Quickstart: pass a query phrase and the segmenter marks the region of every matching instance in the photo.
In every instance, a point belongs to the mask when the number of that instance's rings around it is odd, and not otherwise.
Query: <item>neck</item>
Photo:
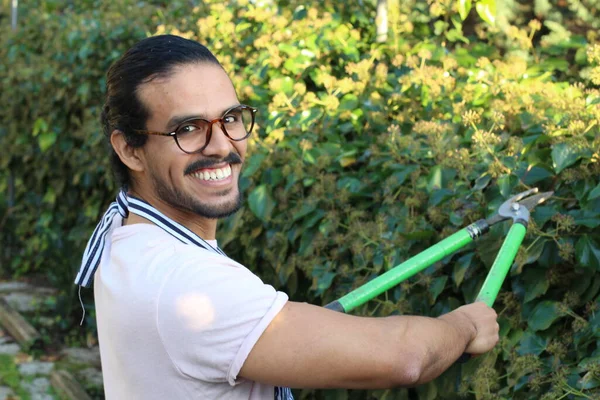
[[[196,214],[179,210],[166,203],[162,200],[150,194],[143,194],[130,189],[128,193],[147,202],[167,217],[187,228],[203,239],[208,240],[215,240],[216,236],[217,220],[202,217]],[[143,217],[130,213],[126,221],[124,221],[124,225],[129,225],[139,223],[145,223],[154,224],[153,222]]]

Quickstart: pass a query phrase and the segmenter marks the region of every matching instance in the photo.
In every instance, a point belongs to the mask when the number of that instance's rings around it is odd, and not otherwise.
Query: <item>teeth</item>
[[[195,177],[202,180],[221,180],[226,178],[230,176],[232,172],[231,166],[227,165],[226,167],[210,170],[212,171],[201,171],[194,174]]]

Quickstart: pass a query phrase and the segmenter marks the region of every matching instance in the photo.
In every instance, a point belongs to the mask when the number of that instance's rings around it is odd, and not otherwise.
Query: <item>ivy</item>
[[[259,109],[241,183],[247,203],[243,210],[219,224],[218,237],[226,252],[295,300],[325,305],[478,219],[491,216],[508,196],[534,186],[555,192],[554,197],[533,212],[526,237],[496,305],[502,327],[502,343],[491,353],[453,369],[423,388],[380,391],[297,391],[297,398],[341,399],[472,398],[548,399],[598,397],[600,322],[600,54],[597,10],[583,2],[567,9],[546,1],[518,4],[483,1],[388,1],[388,39],[376,43],[376,2],[206,1],[192,9],[187,2],[123,2],[27,2],[14,33],[0,10],[0,242],[0,275],[13,277],[42,275],[62,290],[56,309],[66,332],[79,322],[73,280],[85,243],[103,211],[116,195],[99,118],[107,68],[136,41],[151,34],[172,33],[198,40],[212,49],[230,75],[241,100]],[[436,316],[473,300],[510,226],[508,222],[494,226],[486,236],[356,310],[357,315],[415,314]],[[533,15],[544,16],[544,22],[527,19]]]

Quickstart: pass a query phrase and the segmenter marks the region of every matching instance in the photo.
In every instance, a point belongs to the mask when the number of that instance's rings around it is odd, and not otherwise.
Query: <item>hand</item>
[[[455,310],[454,313],[460,313],[468,319],[472,325],[475,332],[471,340],[467,346],[465,352],[473,355],[477,355],[485,353],[491,350],[499,342],[499,325],[497,322],[497,314],[493,309],[482,302],[478,302],[463,306]]]

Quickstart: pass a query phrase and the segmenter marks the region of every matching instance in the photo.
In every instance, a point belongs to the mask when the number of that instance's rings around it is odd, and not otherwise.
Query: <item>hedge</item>
[[[295,300],[321,305],[332,301],[479,218],[491,216],[510,195],[533,187],[556,192],[552,199],[535,210],[528,233],[497,302],[502,340],[492,353],[451,369],[435,381],[419,388],[381,391],[295,391],[298,398],[347,399],[383,398],[388,399],[520,399],[597,398],[600,394],[600,46],[597,33],[598,11],[593,2],[571,2],[570,9],[552,1],[530,3],[479,1],[388,1],[388,39],[381,44],[375,41],[375,2],[305,4],[299,1],[237,2],[206,1],[192,9],[188,3],[33,2],[22,14],[18,31],[12,32],[0,14],[0,145],[3,150],[0,170],[1,270],[5,276],[45,276],[64,293],[56,311],[65,315],[56,328],[70,333],[77,316],[72,280],[87,238],[116,190],[98,120],[107,68],[125,49],[142,37],[168,32],[196,39],[213,50],[231,76],[241,100],[259,108],[258,134],[253,136],[241,182],[248,206],[220,224],[219,239],[226,252]],[[490,234],[353,312],[358,315],[414,314],[436,316],[473,300],[511,223],[495,225]],[[497,17],[481,19],[485,11],[497,6]],[[93,313],[86,326],[93,331]]]

